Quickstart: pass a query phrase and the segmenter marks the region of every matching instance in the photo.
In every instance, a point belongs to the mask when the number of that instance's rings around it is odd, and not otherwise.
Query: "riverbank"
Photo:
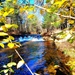
[[[75,75],[75,66],[74,68],[75,64],[74,65],[75,61],[75,41],[72,42],[74,43],[71,43],[67,41],[64,40],[66,39],[54,39],[50,37],[52,36],[43,36],[43,38],[47,41],[54,43],[53,45],[57,46],[56,47],[56,49],[54,50],[57,50],[55,54],[55,51],[53,52],[54,51],[50,51],[53,49],[49,50],[51,49],[47,50],[46,57],[46,59],[49,61],[56,59],[54,60],[57,60],[53,62],[56,62],[58,61],[59,62],[59,66],[60,66],[59,70],[63,72],[62,75],[71,75]],[[54,75],[59,75],[61,74],[56,74],[56,70],[57,71],[55,67],[54,69],[55,63],[54,65],[52,61],[52,63],[50,62],[50,63],[47,68],[48,68],[49,72],[52,73],[54,73]],[[48,42],[48,44],[49,44],[49,43]],[[50,44],[51,44],[51,43],[50,42]],[[50,45],[50,47],[51,47],[51,46]],[[54,46],[54,48],[55,48],[55,47]],[[51,54],[52,54],[52,55],[51,56]],[[48,58],[49,59],[47,59],[47,58]],[[52,60],[50,60],[50,59],[51,59]],[[62,66],[63,66],[63,67],[62,68]],[[64,73],[65,74],[63,74],[63,73]],[[51,75],[52,75],[53,74],[51,74]]]

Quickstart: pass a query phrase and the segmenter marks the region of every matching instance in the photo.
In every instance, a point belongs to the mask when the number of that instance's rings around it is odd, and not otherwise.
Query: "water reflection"
[[[37,42],[31,42],[23,43],[22,47],[17,49],[20,54],[25,61],[28,65],[32,71],[33,72],[35,72],[40,69],[44,69],[46,67],[45,64],[46,61],[44,59],[44,57],[43,59],[45,49],[44,42],[39,42],[41,41]],[[1,58],[2,58],[2,59],[7,57],[12,54],[13,54],[13,58],[12,61],[15,61],[17,64],[20,59],[17,55],[14,50],[11,50],[6,52],[0,53],[0,58]],[[28,70],[24,64],[20,69],[18,69],[14,68],[15,72],[13,75],[31,75],[29,71]],[[0,60],[0,65],[1,63],[0,67],[2,67],[3,63],[2,65],[2,62],[5,64],[11,61],[8,59],[9,60],[6,59],[2,61],[1,60],[1,59]]]

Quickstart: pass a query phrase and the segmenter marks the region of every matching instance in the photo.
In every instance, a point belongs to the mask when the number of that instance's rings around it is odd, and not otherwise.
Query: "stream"
[[[46,64],[46,59],[45,61],[44,56],[46,48],[44,42],[45,44],[45,42],[41,36],[40,35],[36,36],[37,35],[33,35],[31,36],[20,36],[15,38],[15,41],[21,42],[22,44],[23,45],[19,48],[17,48],[17,50],[26,63],[29,67],[33,73],[35,73],[40,70],[40,71],[45,69],[46,67],[45,62]],[[16,62],[17,64],[19,60],[20,62],[20,59],[14,50],[10,50],[0,53],[0,71],[4,68],[2,67],[3,65],[8,63],[12,61]],[[11,75],[28,75],[32,75],[29,71],[25,65],[23,65],[18,69],[17,69],[14,67],[13,66],[14,72],[13,74],[11,72]],[[47,73],[43,74],[39,74],[42,75],[50,75]],[[11,56],[12,54],[12,58],[8,58]],[[3,75],[4,75],[4,73],[0,74]],[[28,41],[27,39],[28,37]]]

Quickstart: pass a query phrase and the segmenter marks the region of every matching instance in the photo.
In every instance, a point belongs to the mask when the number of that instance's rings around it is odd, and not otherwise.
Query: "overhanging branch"
[[[45,10],[47,9],[41,6],[35,5],[34,3],[34,6],[44,10]]]
[[[69,16],[62,15],[58,13],[54,13],[57,15],[62,17],[67,18],[75,19],[75,17]]]
[[[75,19],[75,17],[62,15],[58,13],[54,13],[57,15],[65,18]],[[41,6],[35,5],[34,6],[47,11],[47,9]]]

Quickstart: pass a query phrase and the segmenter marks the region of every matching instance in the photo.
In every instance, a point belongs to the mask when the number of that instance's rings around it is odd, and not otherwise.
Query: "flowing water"
[[[17,39],[21,41],[22,42],[22,46],[19,48],[17,50],[24,60],[29,67],[32,71],[34,73],[38,71],[39,69],[42,70],[47,67],[45,65],[46,61],[46,59],[45,61],[44,56],[46,48],[44,43],[46,42],[41,38],[43,37],[41,37],[37,40],[38,39],[28,42],[22,41],[20,40],[22,40],[22,37],[19,38],[21,39]],[[1,52],[0,55],[0,71],[3,70],[3,66],[2,68],[3,65],[8,63],[9,62],[13,61],[17,63],[19,63],[17,62],[21,60],[20,59],[14,50],[7,50],[9,51]],[[18,69],[17,70],[14,66],[13,68],[15,72],[11,75],[31,75],[31,74],[25,65],[22,66]],[[10,55],[12,55],[12,58],[9,58]],[[0,75],[5,75],[3,73]],[[46,74],[41,74],[44,75],[48,75]],[[25,39],[24,36],[23,38]],[[35,36],[34,38],[36,38]],[[39,40],[40,39],[42,40]]]

